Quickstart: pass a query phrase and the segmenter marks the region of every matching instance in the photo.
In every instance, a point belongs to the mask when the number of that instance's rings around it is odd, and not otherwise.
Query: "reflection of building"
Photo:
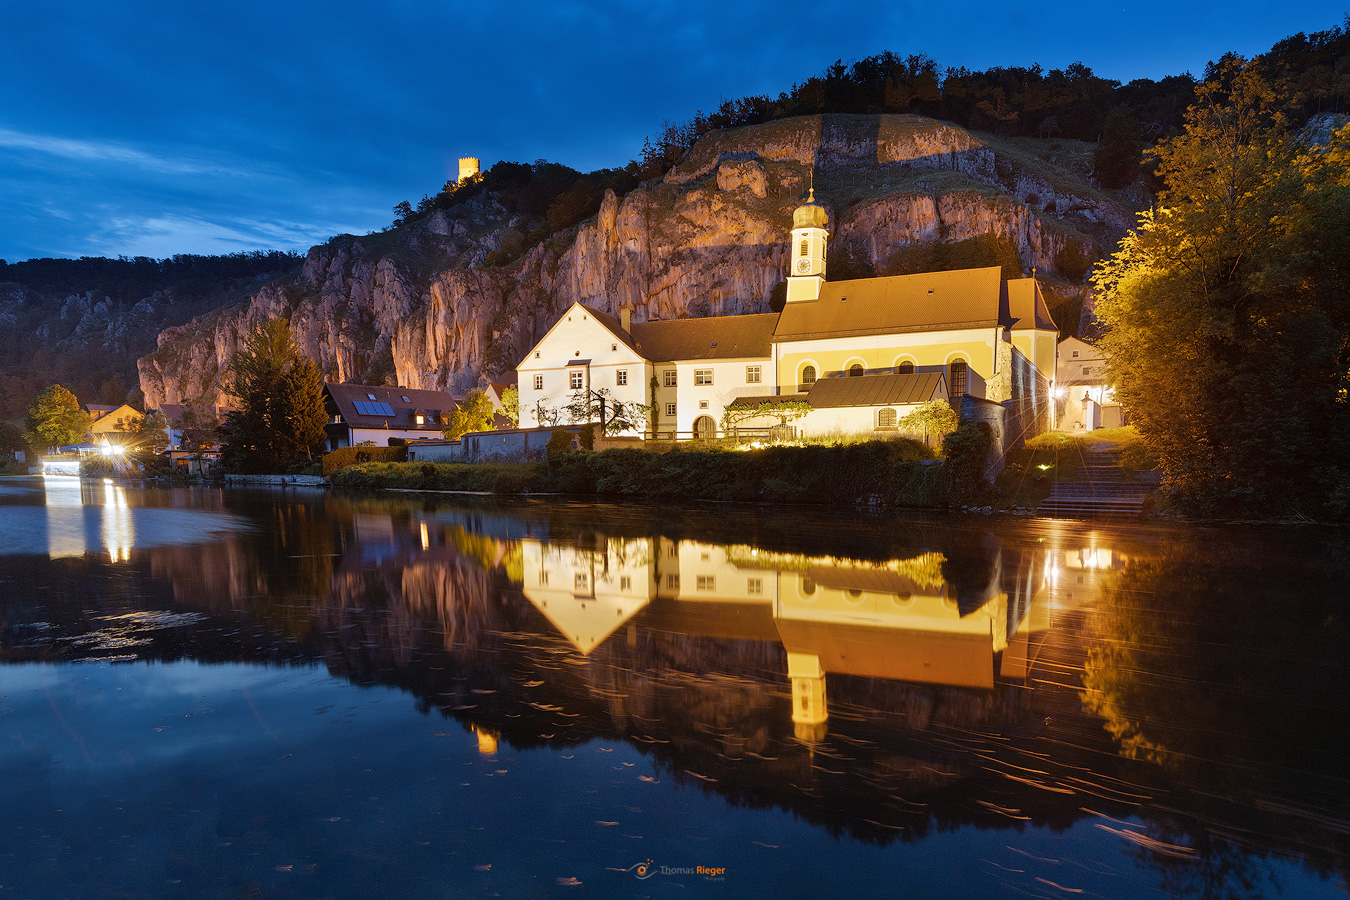
[[[1056,608],[1067,609],[1091,604],[1100,600],[1103,587],[1109,578],[1125,566],[1127,558],[1110,547],[1099,543],[1092,533],[1086,546],[1052,550],[1047,557],[1047,573],[1049,584],[1049,600]]]
[[[606,539],[601,550],[585,549],[527,539],[522,541],[523,593],[582,654],[589,653],[648,604],[655,591],[649,540]]]
[[[1059,343],[1056,367],[1056,406],[1058,426],[1063,431],[1091,431],[1100,428],[1112,428],[1127,424],[1127,418],[1106,381],[1105,368],[1108,356],[1104,352],[1076,337],[1068,337]]]
[[[721,638],[775,642],[784,647],[792,700],[791,716],[799,739],[816,740],[824,736],[828,715],[826,680],[832,674],[988,689],[999,679],[1025,679],[1035,655],[1035,635],[1049,627],[1047,584],[1053,573],[1037,554],[1005,553],[995,545],[952,560],[937,552],[879,562],[774,553],[743,545],[719,545],[663,538],[626,540],[600,537],[594,550],[527,539],[523,543],[523,592],[581,653],[590,654],[622,625]]]

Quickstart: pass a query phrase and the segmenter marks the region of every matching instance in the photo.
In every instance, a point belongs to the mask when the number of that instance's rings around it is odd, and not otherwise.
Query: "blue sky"
[[[547,158],[584,170],[621,165],[639,153],[644,137],[732,96],[779,92],[842,58],[846,63],[878,52],[927,53],[944,66],[1042,65],[1054,69],[1081,60],[1102,76],[1123,80],[1200,70],[1228,49],[1251,56],[1290,34],[1340,26],[1349,7],[1326,3],[1048,3],[782,2],[768,3],[642,0],[530,3],[367,0],[363,3],[236,0],[227,4],[5,0],[0,35],[0,257],[222,253],[261,248],[303,249],[338,232],[364,233],[388,224],[393,204],[438,191],[462,155],[523,161]]]

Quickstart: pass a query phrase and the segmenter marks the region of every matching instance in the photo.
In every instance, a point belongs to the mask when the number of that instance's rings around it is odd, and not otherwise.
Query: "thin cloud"
[[[245,175],[247,170],[214,164],[159,156],[115,142],[98,142],[27,133],[0,128],[0,148],[38,153],[45,156],[78,161],[115,163],[167,174],[208,175]]]

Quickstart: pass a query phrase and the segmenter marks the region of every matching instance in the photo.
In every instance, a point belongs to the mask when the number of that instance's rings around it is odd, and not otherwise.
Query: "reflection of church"
[[[792,693],[792,719],[800,739],[823,738],[828,714],[826,683],[829,674],[986,689],[997,682],[1027,679],[1041,636],[1049,627],[1052,608],[1065,606],[1063,594],[1051,597],[1064,563],[1045,552],[1032,554],[989,546],[956,560],[934,552],[880,562],[774,553],[750,547],[655,538],[600,538],[591,549],[533,539],[522,540],[523,593],[582,654],[589,653],[625,626],[631,642],[639,628],[712,637],[774,642],[784,647]]]

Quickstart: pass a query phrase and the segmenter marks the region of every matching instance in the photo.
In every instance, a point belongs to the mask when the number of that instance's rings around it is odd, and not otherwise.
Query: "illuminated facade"
[[[573,304],[517,366],[523,425],[544,425],[539,413],[557,412],[576,391],[603,391],[615,398],[652,407],[654,423],[637,424],[627,434],[665,439],[715,438],[724,434],[723,412],[728,405],[751,406],[782,399],[802,400],[813,408],[797,426],[802,434],[894,432],[898,421],[924,403],[968,395],[1002,404],[1020,420],[1015,433],[1029,436],[1051,428],[1051,377],[1054,373],[1057,330],[1034,278],[1004,279],[998,267],[829,282],[826,278],[828,212],[811,197],[793,213],[785,308],[781,313],[632,323],[627,308],[617,318],[582,302]],[[773,418],[742,423],[748,428],[769,428]]]

